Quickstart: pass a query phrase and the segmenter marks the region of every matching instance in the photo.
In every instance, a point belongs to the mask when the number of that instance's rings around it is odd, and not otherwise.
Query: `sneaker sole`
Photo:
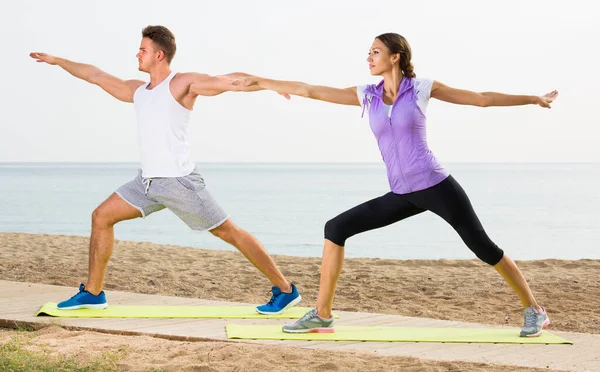
[[[260,311],[257,307],[257,312],[263,315],[278,315],[280,314],[289,308],[293,307],[294,306],[299,303],[302,299],[303,298],[299,295],[296,299],[293,300],[281,310],[276,312],[270,312]]]
[[[543,329],[547,327],[550,323],[550,321],[548,317],[544,323],[543,322],[542,329],[538,332],[534,334],[528,335],[519,336],[522,337],[536,337],[540,336],[543,331]]]
[[[282,329],[283,332],[288,333],[334,333],[336,329],[332,328],[314,328],[312,329],[292,330],[288,330]]]
[[[56,307],[60,310],[68,310],[87,309],[104,309],[108,307],[108,306],[107,302],[103,304],[85,304],[72,306],[66,307]]]

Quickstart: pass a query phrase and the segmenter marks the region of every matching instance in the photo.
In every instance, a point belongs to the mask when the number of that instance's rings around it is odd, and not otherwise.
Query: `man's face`
[[[144,37],[141,42],[140,46],[139,51],[136,56],[139,64],[138,67],[139,70],[145,72],[149,72],[158,60],[159,55],[160,51],[156,49],[154,44],[152,40],[148,38]]]

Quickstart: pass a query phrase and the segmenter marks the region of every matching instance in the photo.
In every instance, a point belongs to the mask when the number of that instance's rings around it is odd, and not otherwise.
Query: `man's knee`
[[[113,194],[108,199],[97,207],[92,213],[92,225],[97,228],[111,227],[121,221],[141,217],[142,215],[142,211],[128,203],[117,194]]]
[[[92,225],[96,227],[109,227],[113,226],[117,222],[112,219],[106,208],[101,205],[95,209],[92,213]]]
[[[232,242],[235,238],[236,234],[239,229],[235,224],[228,219],[217,227],[210,230],[210,233],[224,241],[228,242]]]

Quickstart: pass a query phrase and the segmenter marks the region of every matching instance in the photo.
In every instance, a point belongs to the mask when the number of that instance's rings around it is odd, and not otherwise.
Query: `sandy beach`
[[[75,356],[83,360],[96,357],[106,351],[123,353],[114,362],[115,369],[148,370],[152,369],[224,371],[235,370],[389,370],[389,366],[408,371],[515,371],[521,368],[455,362],[451,363],[353,353],[298,350],[288,347],[222,343],[197,343],[160,340],[147,337],[121,336],[72,331],[52,327],[26,334],[10,330],[0,331],[0,342],[28,336],[28,348],[36,350],[45,348],[58,355]],[[363,259],[346,259],[335,300],[334,310],[360,311],[513,326],[519,327],[522,323],[522,309],[516,296],[493,269],[475,260],[399,260]],[[265,303],[269,297],[270,283],[240,253],[117,240],[104,285],[110,302],[110,290],[255,303]],[[528,280],[539,303],[546,307],[552,322],[549,330],[557,330],[599,334],[600,327],[600,260],[541,260],[517,262]],[[87,277],[88,237],[0,233],[0,279],[27,282],[72,286],[75,294],[77,285]],[[318,289],[320,258],[305,258],[274,255],[275,260],[286,276],[297,285],[303,296],[302,306],[314,306]]]

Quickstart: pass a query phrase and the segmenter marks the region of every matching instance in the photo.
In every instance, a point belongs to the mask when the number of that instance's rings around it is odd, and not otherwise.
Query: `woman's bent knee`
[[[491,266],[494,266],[500,262],[504,256],[504,251],[496,246],[495,249],[491,249],[478,257],[484,262]]]
[[[343,247],[347,238],[351,237],[344,230],[342,225],[338,220],[334,218],[326,222],[324,229],[324,235],[325,239],[329,240],[335,244]]]

